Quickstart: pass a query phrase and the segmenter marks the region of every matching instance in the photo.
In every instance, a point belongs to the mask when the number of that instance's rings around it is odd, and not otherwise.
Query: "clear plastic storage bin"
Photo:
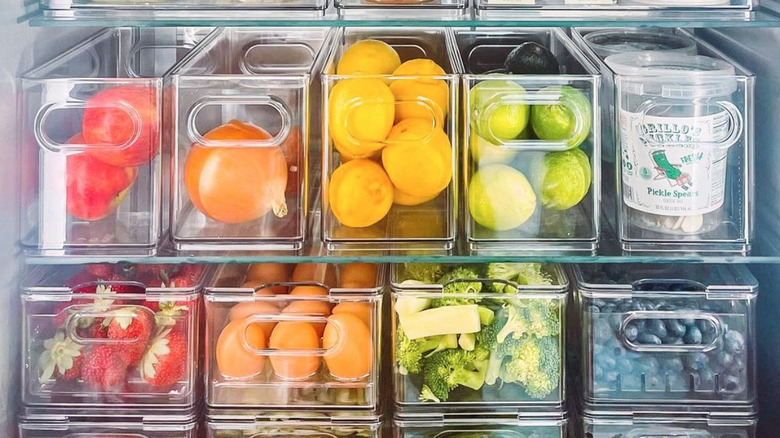
[[[697,41],[697,54],[652,50],[620,53],[600,58],[589,48],[586,34],[584,38],[575,31],[575,37],[614,82],[615,104],[613,124],[617,181],[617,232],[624,250],[635,252],[689,252],[748,253],[752,244],[753,182],[753,108],[754,76],[709,45],[678,29],[677,34]]]
[[[467,413],[490,411],[488,415],[527,414],[562,412],[565,399],[564,351],[565,315],[568,281],[560,266],[526,263],[496,263],[487,265],[448,265],[414,264],[394,265],[391,277],[393,308],[393,360],[394,399],[400,416],[434,412]]]
[[[690,265],[685,267],[664,265],[593,265],[575,266],[577,300],[582,320],[581,332],[581,368],[586,409],[595,410],[683,412],[687,410],[729,416],[754,413],[756,398],[756,368],[755,307],[758,284],[746,267],[738,265]]]
[[[593,17],[618,20],[628,17],[639,19],[693,19],[704,16],[713,19],[724,19],[743,20],[749,18],[758,6],[758,0],[693,0],[689,1],[679,0],[476,0],[475,7],[477,14],[492,18],[511,18],[524,19],[561,17],[570,18]]]
[[[199,402],[198,365],[198,321],[200,290],[210,271],[203,265],[135,265],[115,264],[76,265],[53,268],[34,268],[22,285],[22,403],[31,407],[67,409],[70,413],[91,409],[97,416],[101,410],[154,410],[176,409],[180,412],[195,406]]]
[[[205,350],[206,402],[210,407],[221,408],[288,409],[333,410],[348,409],[375,411],[379,403],[381,308],[384,273],[381,265],[365,264],[327,265],[301,264],[295,265],[260,264],[256,265],[224,265],[219,268],[213,285],[206,289],[206,345]]]
[[[586,438],[648,438],[673,437],[686,438],[754,438],[756,434],[757,419],[753,418],[743,419],[724,419],[710,420],[703,418],[681,416],[667,417],[659,417],[649,416],[638,418],[604,417],[593,417],[586,415],[581,419],[581,430],[574,436],[580,436]]]
[[[152,254],[164,230],[163,200],[166,196],[163,170],[167,161],[162,146],[163,106],[162,75],[193,47],[200,35],[183,29],[154,29],[116,28],[101,31],[42,65],[22,75],[20,85],[22,97],[20,143],[23,169],[29,178],[22,182],[21,241],[25,247],[51,256],[89,251],[127,256]]]
[[[442,28],[365,29],[361,28],[345,28],[338,31],[323,74],[323,105],[322,238],[329,249],[448,250],[454,246],[456,232],[457,186],[458,88],[454,47],[450,31]]]
[[[283,417],[256,421],[253,416],[249,419],[233,418],[214,420],[210,416],[206,424],[207,430],[206,438],[248,438],[273,437],[280,438],[303,437],[328,438],[334,437],[343,438],[379,438],[384,436],[382,432],[382,423],[376,420],[362,422],[357,420],[343,419],[333,420],[329,419],[300,417],[292,414],[288,419]]]
[[[172,106],[171,138],[175,140],[173,164],[175,175],[172,208],[172,238],[178,249],[234,249],[238,248],[301,249],[305,237],[309,197],[308,191],[309,147],[319,139],[319,81],[317,77],[330,33],[330,29],[278,29],[224,28],[216,31],[186,60],[173,70],[169,80]]]
[[[353,16],[370,19],[388,17],[418,19],[433,16],[444,18],[455,18],[465,15],[469,10],[469,0],[335,0],[335,5],[340,15],[351,17]]]
[[[599,241],[600,195],[600,142],[599,75],[594,66],[560,29],[503,30],[456,30],[455,35],[463,65],[464,141],[463,145],[465,218],[466,238],[471,249],[479,251],[595,251]]]
[[[490,438],[568,438],[568,419],[492,419],[488,422],[483,419],[473,418],[470,419],[453,419],[437,421],[431,420],[418,421],[395,419],[393,423],[393,437],[398,438],[465,438],[469,437]]]
[[[91,421],[34,421],[23,417],[19,419],[19,438],[131,438],[198,438],[199,424],[194,418],[185,423],[178,423],[173,421],[131,422],[123,422],[113,421],[109,422]]]

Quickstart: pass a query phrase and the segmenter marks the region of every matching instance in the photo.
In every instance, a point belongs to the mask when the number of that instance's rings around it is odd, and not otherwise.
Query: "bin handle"
[[[128,148],[140,138],[142,122],[141,117],[136,108],[122,101],[97,105],[78,100],[80,101],[58,102],[52,103],[42,106],[36,114],[33,126],[34,135],[39,145],[49,151],[57,153],[68,152],[82,152],[89,149],[101,149],[122,150]],[[133,124],[133,135],[127,140],[120,144],[109,144],[59,143],[53,140],[46,132],[45,126],[48,119],[54,112],[60,110],[85,109],[87,108],[110,108],[117,109],[126,113],[130,118]]]
[[[252,148],[280,146],[288,137],[292,128],[292,118],[291,113],[287,105],[277,97],[268,95],[261,96],[253,95],[212,95],[202,97],[190,108],[187,121],[187,129],[189,138],[192,143],[207,147],[247,147]],[[281,120],[281,130],[273,138],[261,140],[208,140],[196,129],[196,119],[201,110],[209,106],[221,106],[226,104],[237,105],[251,105],[268,106],[279,113]]]
[[[744,128],[743,116],[737,107],[732,103],[728,101],[719,101],[706,104],[721,107],[724,111],[727,118],[721,124],[728,123],[728,130],[722,139],[716,139],[712,141],[701,141],[697,140],[668,142],[666,141],[657,141],[650,136],[645,135],[645,133],[639,128],[645,124],[645,118],[650,116],[648,113],[652,108],[660,106],[668,107],[672,106],[677,107],[693,107],[701,105],[703,103],[691,102],[670,103],[667,99],[657,97],[646,100],[636,109],[639,116],[639,120],[637,125],[630,129],[636,129],[640,140],[648,145],[657,147],[666,146],[688,145],[711,146],[715,148],[727,149],[734,145],[739,140],[742,135]]]
[[[251,345],[247,338],[247,332],[250,326],[257,323],[301,322],[317,324],[325,324],[330,322],[327,316],[315,314],[292,314],[277,313],[273,314],[255,314],[245,318],[240,332],[242,346],[249,352],[257,356],[276,357],[308,357],[313,356],[322,357],[331,352],[340,348],[346,347],[343,334],[344,330],[335,319],[333,323],[336,329],[339,334],[337,343],[333,346],[329,348],[322,348],[289,350],[266,348],[259,349]]]
[[[136,55],[145,50],[172,49],[184,49],[188,50],[193,48],[194,44],[135,44],[129,51],[126,58],[125,66],[125,70],[128,76],[132,78],[144,78],[147,76],[142,76],[135,67],[137,67],[133,61]]]
[[[725,330],[720,319],[712,315],[700,311],[686,310],[679,310],[675,311],[638,311],[628,312],[620,325],[619,329],[618,338],[628,349],[636,352],[645,353],[658,352],[669,353],[674,352],[678,353],[709,352],[717,348],[719,340],[723,335]],[[625,330],[630,322],[642,320],[651,320],[653,319],[690,319],[707,321],[713,325],[716,334],[711,342],[707,344],[691,345],[681,345],[663,344],[659,345],[641,344],[628,340],[626,336]]]
[[[141,338],[125,339],[115,339],[84,337],[78,333],[78,324],[79,320],[99,318],[104,318],[104,323],[109,318],[128,318],[132,320],[137,319],[138,312],[142,312],[147,313],[150,319],[154,322],[155,314],[148,307],[140,305],[117,305],[111,304],[109,309],[96,309],[95,305],[86,304],[84,305],[78,305],[78,310],[70,314],[66,320],[65,327],[66,334],[77,343],[84,345],[117,344],[132,344],[138,342]]]
[[[474,119],[478,121],[482,118],[487,118],[502,105],[555,105],[572,106],[570,97],[559,91],[560,87],[544,89],[531,93],[502,92],[499,88],[488,100],[486,106],[474,109]],[[569,143],[583,128],[587,122],[581,112],[573,111],[575,124],[572,133],[567,139],[559,140],[522,139],[503,140],[495,136],[492,131],[479,134],[484,138],[500,148],[519,151],[563,151],[571,149]]]
[[[312,65],[316,57],[316,53],[314,49],[305,43],[299,42],[275,43],[268,43],[258,42],[251,45],[245,49],[239,62],[239,66],[242,73],[249,75],[257,74],[258,72],[275,71],[280,71],[280,70],[292,72],[306,70]],[[307,63],[280,65],[267,65],[252,63],[247,59],[252,50],[259,48],[267,48],[276,48],[290,50],[294,48],[301,49],[310,56],[310,61]]]

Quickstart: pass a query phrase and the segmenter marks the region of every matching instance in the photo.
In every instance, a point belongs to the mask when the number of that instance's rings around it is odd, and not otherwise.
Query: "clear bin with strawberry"
[[[25,405],[45,407],[124,407],[128,408],[171,407],[190,408],[198,402],[197,383],[198,321],[200,290],[208,274],[205,264],[155,265],[121,263],[117,264],[98,264],[32,269],[22,288],[23,322],[23,384],[22,398]]]
[[[206,288],[204,298],[206,316],[205,351],[206,402],[209,407],[224,408],[280,409],[290,407],[326,410],[356,409],[375,413],[379,403],[380,346],[382,289],[385,269],[380,265],[361,263],[334,265],[303,263],[295,265],[266,263],[251,265],[224,265],[218,268],[212,285]]]
[[[122,255],[150,255],[166,229],[163,213],[165,157],[160,153],[162,144],[163,95],[162,76],[194,46],[203,33],[172,29],[146,29],[114,28],[98,32],[50,61],[22,75],[20,80],[21,106],[20,156],[25,178],[21,186],[21,241],[29,250],[49,255],[89,251],[103,255],[117,252]]]

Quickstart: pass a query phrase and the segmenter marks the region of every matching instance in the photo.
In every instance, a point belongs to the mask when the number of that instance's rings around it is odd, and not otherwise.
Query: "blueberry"
[[[621,312],[627,312],[635,309],[632,309],[632,304],[629,302],[621,302],[618,306],[618,310]]]
[[[695,374],[697,377],[695,389],[704,390],[714,390],[715,374],[708,368],[703,368]]]
[[[673,373],[681,373],[684,369],[684,365],[682,359],[678,357],[669,358],[662,361],[663,368]]]
[[[594,322],[593,333],[594,339],[596,343],[604,343],[608,340],[613,336],[613,332],[608,323],[603,318],[599,318]]]
[[[735,356],[734,360],[729,368],[729,370],[733,371],[734,372],[739,372],[746,369],[746,364],[745,359],[741,356]]]
[[[682,337],[686,332],[686,327],[680,320],[676,320],[672,319],[673,320],[666,320],[665,323],[668,335],[676,337]]]
[[[695,371],[699,371],[707,366],[709,362],[709,358],[706,354],[698,352],[700,353],[695,353],[685,356],[685,365],[687,369]]]
[[[607,354],[603,354],[596,357],[597,363],[605,370],[611,370],[615,368],[617,363],[616,359],[611,355]]]
[[[644,302],[640,300],[634,300],[631,304],[630,310],[635,311],[642,311],[646,310],[646,307]]]
[[[714,332],[715,328],[711,321],[707,320],[700,319],[696,320],[696,325],[702,333],[703,334],[709,334]]]
[[[609,313],[614,311],[616,307],[614,303],[608,303],[601,306],[601,312],[604,313]]]
[[[637,339],[639,344],[650,345],[661,345],[662,343],[660,338],[650,333],[640,333]]]
[[[636,324],[633,323],[635,322],[631,322],[625,327],[624,331],[624,335],[626,339],[630,342],[634,342],[637,338],[639,334],[639,329]]]
[[[698,327],[694,326],[688,326],[686,333],[683,338],[684,344],[693,345],[697,345],[701,344],[703,339],[702,334]]]
[[[620,357],[616,362],[616,369],[622,374],[626,375],[630,374],[633,370],[634,366],[634,361],[626,357]]]
[[[596,306],[592,305],[588,307],[588,312],[589,310],[590,314],[596,314],[600,313],[600,309]]]
[[[727,374],[724,376],[722,376],[721,387],[724,391],[733,393],[738,392],[742,390],[742,378],[736,375],[731,374]]]
[[[647,357],[637,361],[637,366],[642,372],[649,373],[653,373],[659,370],[660,366],[659,362],[657,358],[653,356]]]
[[[665,302],[658,302],[656,308],[656,310],[661,311],[673,311],[675,310],[675,306]]]
[[[742,353],[745,349],[745,340],[743,335],[737,331],[731,330],[726,332],[724,336],[724,345],[726,350],[733,354],[738,354]]]
[[[663,344],[668,345],[677,345],[682,342],[681,338],[680,337],[672,336],[671,335],[662,339]]]
[[[659,338],[663,338],[667,336],[667,331],[663,320],[656,319],[648,321],[647,329],[649,333],[658,337]]]
[[[603,308],[605,305],[606,304],[604,300],[600,299],[595,299],[592,301],[593,305],[594,305],[599,308]]]
[[[611,316],[610,314],[608,321],[609,321],[609,325],[612,329],[613,331],[617,332],[619,329],[622,323],[623,315],[621,314],[612,314]]]
[[[719,365],[725,369],[730,367],[734,360],[734,356],[730,353],[726,351],[719,351],[716,356],[716,360]]]

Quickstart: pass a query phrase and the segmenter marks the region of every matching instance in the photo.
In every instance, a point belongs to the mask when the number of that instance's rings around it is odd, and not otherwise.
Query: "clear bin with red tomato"
[[[30,177],[22,183],[22,213],[21,242],[33,251],[54,255],[90,252],[125,255],[151,255],[164,232],[163,201],[166,195],[163,171],[167,160],[161,152],[163,115],[163,74],[194,46],[203,33],[181,29],[156,29],[114,28],[97,33],[48,62],[24,74],[20,81],[22,93],[22,128],[20,137],[23,174]]]
[[[266,263],[251,265],[230,264],[219,267],[211,285],[205,289],[205,364],[206,402],[209,407],[223,409],[273,410],[293,407],[304,410],[333,411],[345,410],[375,413],[379,406],[380,346],[382,290],[384,266],[364,263],[333,265],[303,263],[295,265]]]
[[[343,28],[338,30],[322,76],[323,86],[322,106],[326,109],[322,122],[322,237],[328,249],[449,250],[454,247],[456,231],[457,198],[456,194],[458,125],[456,54],[451,32],[443,28],[366,29],[360,28]]]
[[[205,264],[159,265],[120,263],[32,268],[24,282],[21,293],[23,314],[22,338],[23,365],[22,380],[22,403],[31,408],[100,410],[121,408],[136,411],[171,408],[182,410],[190,409],[198,403],[198,330],[200,291],[210,271]]]
[[[222,28],[211,34],[187,60],[174,69],[166,86],[171,92],[175,116],[170,128],[173,145],[173,166],[174,178],[171,230],[176,247],[185,250],[247,248],[276,249],[301,249],[305,237],[309,196],[307,192],[309,145],[318,143],[319,125],[309,121],[319,119],[319,81],[315,79],[321,63],[321,49],[327,42],[331,31],[327,29],[287,29]]]

